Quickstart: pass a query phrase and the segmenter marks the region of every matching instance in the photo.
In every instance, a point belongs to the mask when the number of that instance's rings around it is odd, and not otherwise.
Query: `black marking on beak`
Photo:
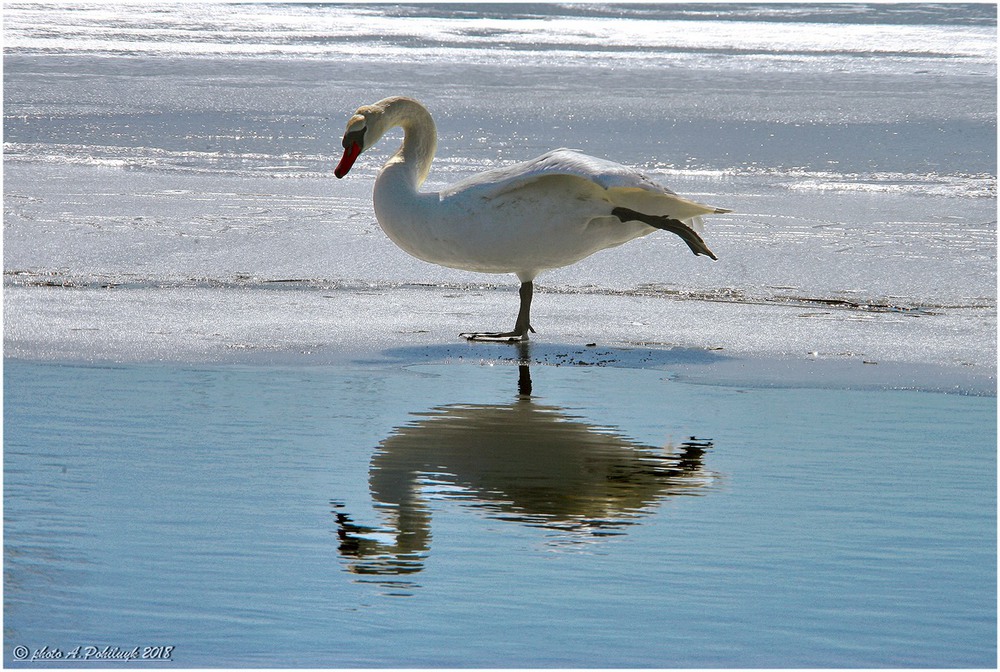
[[[367,129],[368,128],[364,127],[355,131],[348,132],[344,135],[342,145],[346,149],[350,148],[355,143],[363,149],[364,147],[364,136]]]

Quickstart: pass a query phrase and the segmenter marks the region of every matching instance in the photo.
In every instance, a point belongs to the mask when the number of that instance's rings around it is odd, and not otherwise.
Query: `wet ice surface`
[[[338,361],[399,345],[456,343],[459,331],[506,328],[516,312],[516,279],[443,269],[408,257],[383,236],[370,212],[370,175],[333,183],[327,178],[280,179],[144,173],[103,167],[29,166],[7,170],[6,339],[8,355],[55,359],[207,361]],[[702,348],[732,355],[850,360],[859,363],[911,362],[952,366],[987,382],[995,370],[995,226],[990,220],[994,199],[904,193],[814,192],[803,195],[759,177],[695,177],[676,174],[671,182],[678,191],[752,213],[715,216],[708,228],[719,263],[691,256],[674,237],[654,235],[538,278],[534,309],[535,341],[554,344]],[[26,196],[37,184],[56,185],[60,197]],[[943,214],[961,204],[964,215]]]
[[[443,13],[434,8],[275,8],[138,12],[101,31],[106,17],[95,10],[17,8],[8,13],[5,59],[5,341],[8,354],[25,357],[225,360],[233,351],[298,352],[326,345],[374,350],[392,346],[398,332],[427,332],[426,343],[448,342],[460,331],[507,328],[515,313],[514,279],[437,268],[408,257],[383,236],[374,219],[369,191],[377,168],[393,149],[393,135],[361,159],[346,181],[331,178],[346,117],[359,105],[399,92],[422,99],[435,115],[441,138],[428,189],[562,145],[638,166],[684,195],[735,210],[710,219],[705,236],[720,262],[692,257],[674,237],[658,233],[539,277],[534,320],[539,340],[727,349],[737,355],[827,356],[946,364],[989,376],[995,373],[995,21],[971,7],[940,11],[769,9],[707,6],[639,9],[611,18],[599,9],[536,8],[519,15]],[[195,23],[197,35],[174,29]],[[123,319],[143,328],[122,330]]]

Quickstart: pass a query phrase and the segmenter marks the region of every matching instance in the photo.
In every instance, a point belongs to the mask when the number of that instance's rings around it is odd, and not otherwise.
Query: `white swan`
[[[566,149],[556,149],[524,163],[487,171],[461,181],[437,193],[418,191],[429,171],[436,150],[437,134],[431,115],[421,103],[407,97],[391,97],[358,109],[348,122],[343,140],[344,154],[334,174],[343,179],[361,153],[375,145],[386,132],[397,126],[404,128],[403,144],[384,166],[376,179],[373,195],[375,214],[382,229],[401,249],[420,259],[452,268],[489,273],[515,273],[521,282],[519,311],[513,331],[498,333],[470,333],[461,335],[472,340],[527,340],[531,327],[529,318],[534,278],[542,271],[570,265],[596,252],[662,229],[679,235],[695,254],[717,259],[696,231],[699,215],[730,212],[685,199],[629,167]]]

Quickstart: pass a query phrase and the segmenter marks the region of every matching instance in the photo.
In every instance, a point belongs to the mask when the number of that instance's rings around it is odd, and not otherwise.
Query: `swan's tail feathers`
[[[689,217],[679,218],[689,226],[696,232],[700,234],[704,232],[704,217],[700,214]],[[723,214],[732,212],[732,210],[723,208],[715,208],[704,214],[712,215],[713,214]]]
[[[618,217],[622,222],[631,221],[639,221],[655,228],[671,232],[680,237],[688,246],[695,255],[705,255],[716,261],[716,255],[710,250],[701,237],[694,229],[680,220],[671,218],[667,216],[648,215],[627,208],[617,207],[612,210],[612,215]]]

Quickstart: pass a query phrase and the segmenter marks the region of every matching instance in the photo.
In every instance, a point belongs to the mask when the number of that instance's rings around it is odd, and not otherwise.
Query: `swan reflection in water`
[[[641,445],[620,434],[615,428],[593,425],[554,406],[537,403],[530,395],[531,380],[527,364],[519,366],[519,396],[509,404],[453,404],[418,414],[413,422],[401,427],[380,444],[371,462],[370,491],[387,524],[375,528],[355,523],[340,503],[333,502],[342,554],[354,574],[388,577],[421,572],[430,547],[431,503],[436,499],[458,499],[494,518],[557,531],[558,542],[586,541],[620,533],[671,495],[693,494],[713,482],[715,476],[703,467],[703,455],[713,443],[694,439],[662,448]]]

